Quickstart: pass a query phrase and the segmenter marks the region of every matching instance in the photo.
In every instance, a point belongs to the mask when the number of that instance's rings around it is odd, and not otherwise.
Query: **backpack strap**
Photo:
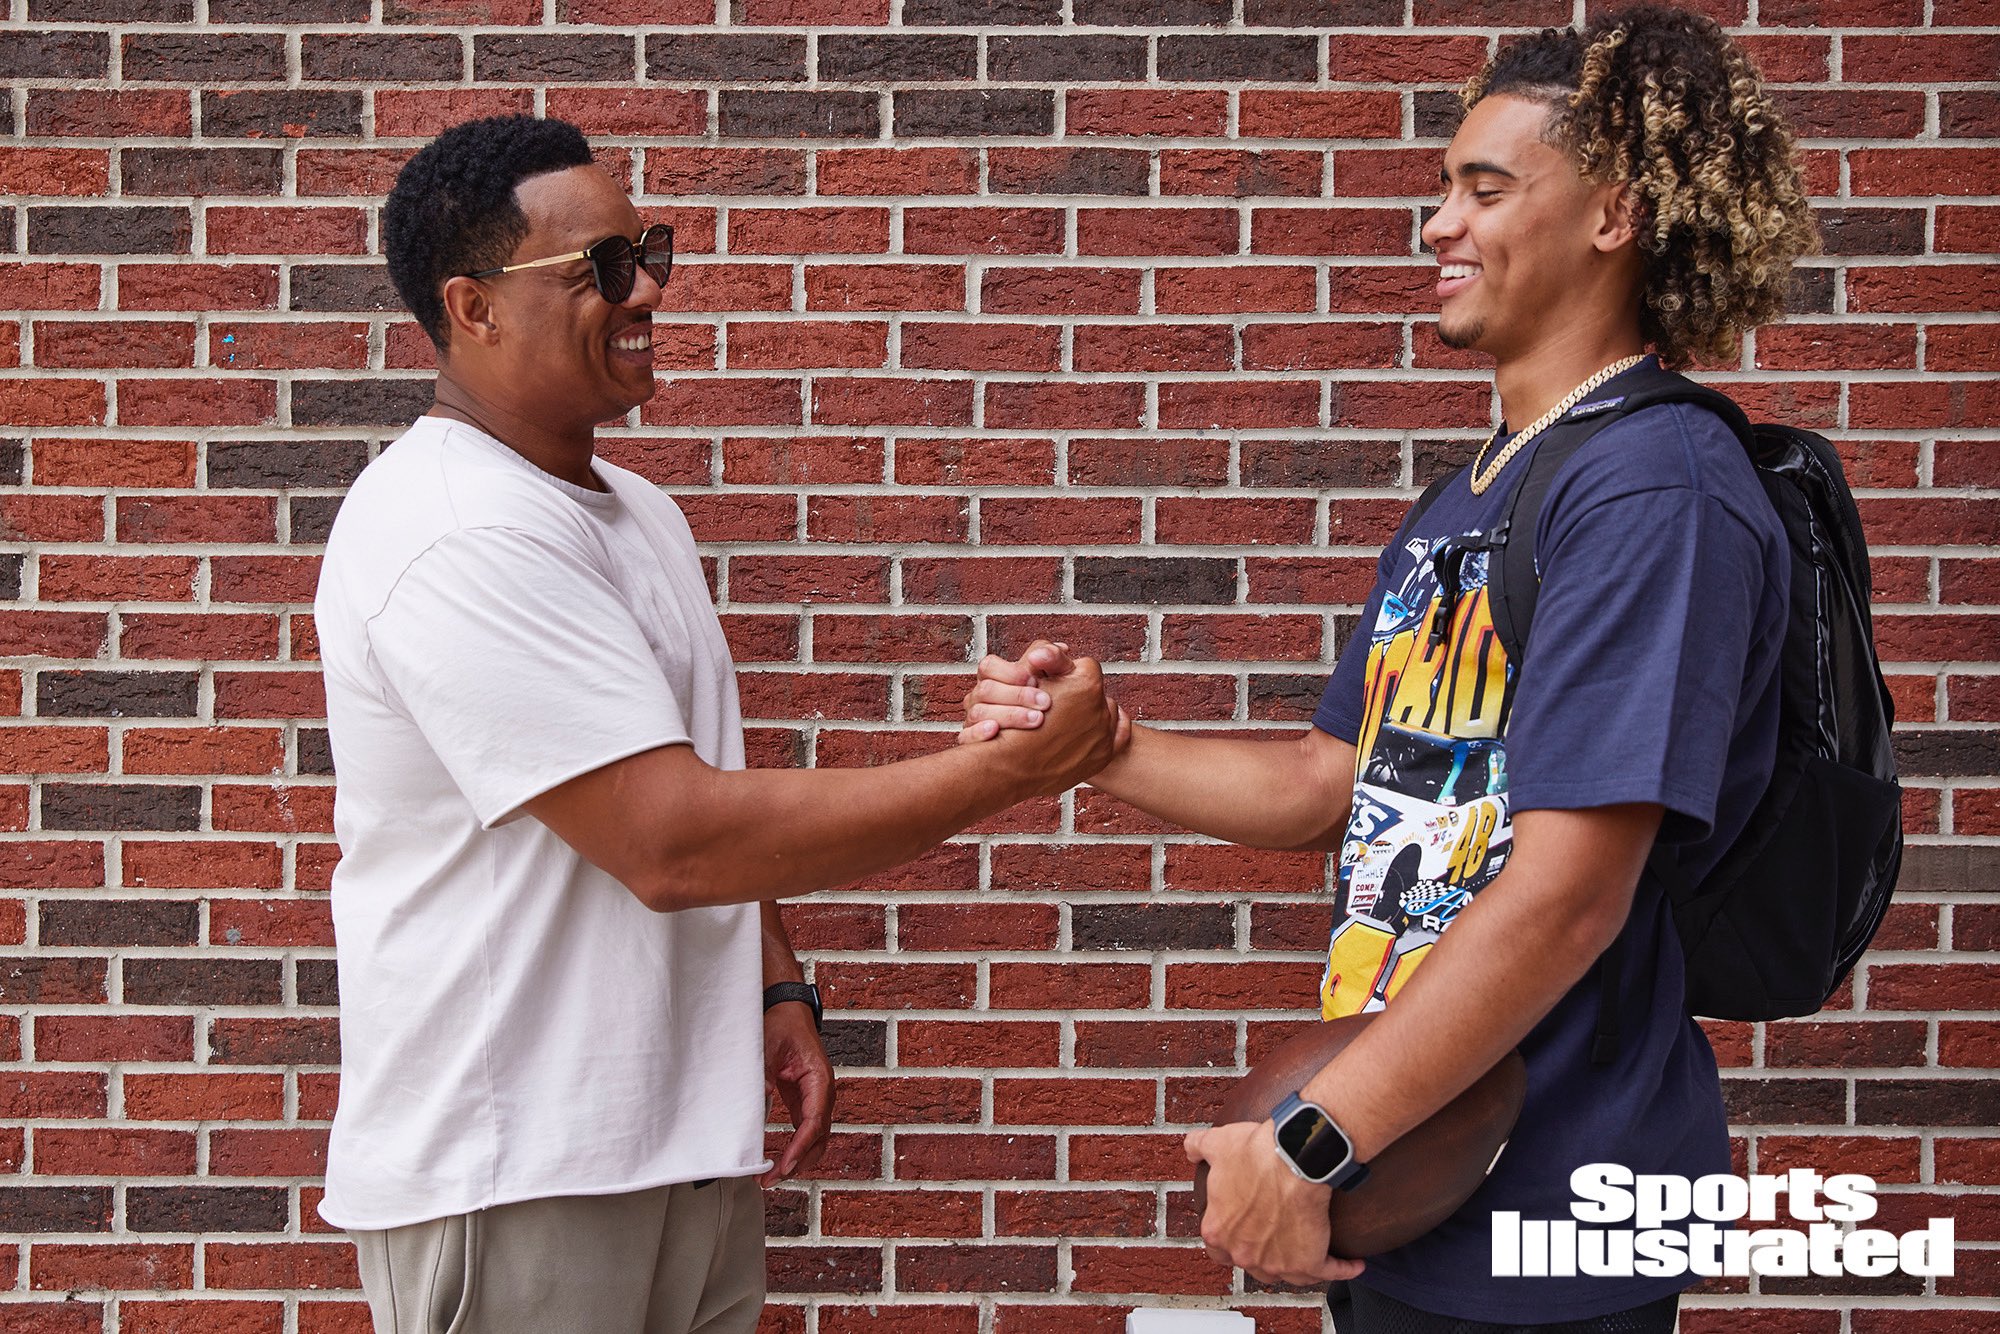
[[[1522,477],[1511,496],[1498,531],[1501,553],[1490,575],[1490,607],[1496,635],[1518,672],[1525,657],[1525,647],[1539,593],[1540,573],[1535,547],[1541,509],[1555,480],[1568,460],[1603,428],[1636,411],[1663,403],[1688,402],[1707,408],[1725,421],[1748,449],[1754,450],[1754,436],[1746,414],[1725,395],[1671,372],[1640,367],[1615,378],[1604,387],[1623,392],[1598,396],[1575,406],[1536,442]]]
[[[1415,523],[1433,504],[1450,484],[1467,469],[1462,466],[1443,473],[1431,482],[1411,505],[1403,521],[1405,527]]]

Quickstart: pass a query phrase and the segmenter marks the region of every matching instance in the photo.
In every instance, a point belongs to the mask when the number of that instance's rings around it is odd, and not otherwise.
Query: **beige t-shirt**
[[[759,916],[754,904],[656,914],[519,807],[567,779],[656,746],[688,742],[710,766],[741,769],[744,755],[733,668],[684,517],[651,483],[599,460],[603,494],[549,476],[496,440],[466,425],[426,416],[363,472],[341,509],[328,544],[316,605],[338,789],[334,823],[343,854],[332,884],[341,1006],[342,1076],[321,1216],[341,1228],[385,1228],[529,1198],[619,1192],[764,1168]]]

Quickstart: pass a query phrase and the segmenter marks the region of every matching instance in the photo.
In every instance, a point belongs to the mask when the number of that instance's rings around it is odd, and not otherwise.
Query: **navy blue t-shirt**
[[[1481,497],[1460,476],[1383,553],[1377,585],[1324,693],[1314,724],[1359,750],[1354,810],[1342,851],[1336,923],[1321,1001],[1328,1018],[1386,1005],[1462,907],[1497,875],[1511,847],[1511,812],[1646,802],[1666,807],[1660,839],[1681,844],[1692,874],[1704,874],[1738,834],[1770,776],[1777,723],[1776,674],[1789,571],[1782,528],[1739,441],[1715,415],[1688,404],[1646,408],[1601,430],[1564,465],[1547,495],[1534,536],[1542,587],[1518,671],[1497,644],[1487,603],[1486,556],[1474,537],[1495,527],[1528,465],[1524,452]],[[1515,1324],[1573,1320],[1629,1308],[1689,1285],[1694,1278],[1493,1278],[1490,1213],[1514,1209],[1526,1218],[1571,1219],[1570,1171],[1593,1161],[1691,1177],[1731,1170],[1715,1059],[1700,1028],[1683,1012],[1682,954],[1662,894],[1643,880],[1622,939],[1618,1054],[1605,1066],[1588,1059],[1602,1000],[1593,968],[1521,1042],[1529,1086],[1520,1122],[1492,1175],[1459,1213],[1415,1243],[1370,1260],[1360,1281],[1412,1306],[1449,1316]],[[1439,593],[1438,565],[1458,571],[1448,612]]]

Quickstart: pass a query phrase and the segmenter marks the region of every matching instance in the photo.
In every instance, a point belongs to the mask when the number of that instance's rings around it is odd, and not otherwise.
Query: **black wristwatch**
[[[819,989],[813,984],[805,982],[784,981],[768,985],[763,992],[763,1007],[766,1012],[778,1004],[797,1001],[807,1004],[812,1011],[816,1032],[822,1028],[823,1008]]]
[[[1370,1169],[1357,1159],[1350,1139],[1320,1106],[1302,1099],[1296,1092],[1287,1096],[1272,1113],[1279,1156],[1301,1179],[1341,1190],[1352,1190],[1366,1180]]]

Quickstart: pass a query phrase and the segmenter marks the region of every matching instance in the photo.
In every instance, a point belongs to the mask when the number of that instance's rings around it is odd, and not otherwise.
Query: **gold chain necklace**
[[[1538,419],[1514,436],[1483,473],[1485,455],[1500,435],[1498,426],[1475,458],[1470,483],[1473,495],[1483,494],[1518,451],[1559,419],[1591,392],[1611,378],[1637,365],[1644,359],[1643,355],[1634,355],[1615,362],[1596,373],[1579,385]]]

